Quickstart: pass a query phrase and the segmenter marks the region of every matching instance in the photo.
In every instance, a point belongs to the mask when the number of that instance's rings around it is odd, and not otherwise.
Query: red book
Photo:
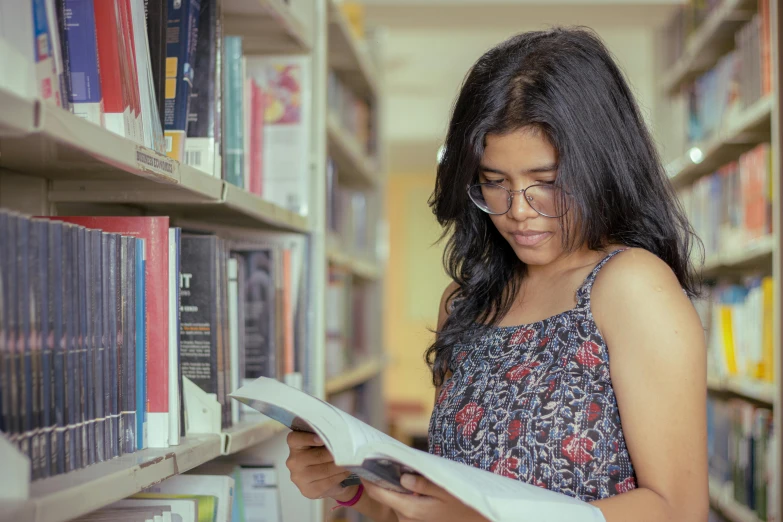
[[[265,97],[265,93],[254,80],[249,79],[250,99],[249,150],[249,192],[262,196],[263,151],[264,143],[263,137],[264,133]]]
[[[129,70],[129,84],[131,104],[131,113],[135,121],[136,141],[143,144],[143,125],[141,119],[141,99],[136,55],[135,50],[134,30],[130,0],[118,0],[118,9],[126,53],[125,58],[128,64]]]
[[[100,78],[105,114],[105,125],[107,129],[126,138],[125,112],[126,108],[123,98],[123,93],[121,64],[119,59],[120,55],[117,6],[115,0],[94,0],[94,9],[98,55],[100,66]]]
[[[133,217],[53,216],[47,218],[76,224],[90,228],[145,239],[146,275],[146,305],[147,373],[146,377],[147,387],[148,437],[149,447],[167,447],[169,439],[169,318],[169,255],[169,217]],[[178,416],[178,411],[170,413]]]

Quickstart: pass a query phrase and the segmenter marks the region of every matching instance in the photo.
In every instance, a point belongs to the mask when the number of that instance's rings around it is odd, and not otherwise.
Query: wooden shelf
[[[228,35],[239,35],[243,37],[243,53],[248,54],[299,53],[307,53],[312,48],[312,39],[304,25],[291,11],[290,7],[282,0],[225,0],[223,5],[224,19],[224,33]]]
[[[675,186],[681,186],[691,183],[696,179],[702,176],[713,172],[725,164],[738,159],[741,154],[766,141],[770,141],[771,131],[771,117],[774,104],[772,97],[765,97],[734,117],[710,140],[706,143],[695,145],[681,157],[673,161],[666,166],[667,175]]]
[[[273,437],[277,434],[287,429],[285,426],[274,420],[260,414],[256,415],[250,414],[245,420],[223,432],[225,437],[225,441],[223,451],[223,455],[231,455],[252,447]]]
[[[703,276],[716,276],[722,273],[742,271],[757,269],[771,269],[772,257],[774,249],[775,240],[774,236],[769,236],[754,241],[747,244],[743,247],[733,251],[712,255],[707,257],[703,266]]]
[[[732,522],[762,522],[755,513],[747,507],[736,502],[733,498],[731,484],[719,484],[716,480],[711,477],[709,483],[710,502],[713,507],[718,510],[728,519]]]
[[[382,270],[376,262],[363,259],[357,256],[352,255],[342,247],[339,238],[333,234],[329,234],[327,241],[327,258],[330,263],[334,265],[344,267],[357,277],[364,280],[373,281],[379,279],[382,274]]]
[[[48,200],[54,203],[79,203],[135,205],[156,213],[203,221],[206,217],[211,222],[304,232],[309,229],[307,218],[281,208],[226,182],[139,145],[57,107],[16,96],[0,89],[0,130],[0,167],[15,172],[52,180]],[[5,107],[14,107],[13,111],[6,111]]]
[[[27,502],[13,506],[7,506],[0,510],[0,520],[19,522],[63,522],[78,517],[136,493],[169,477],[183,473],[215,458],[221,454],[220,436],[216,435],[188,436],[180,445],[162,449],[149,449],[126,455],[73,472],[38,481],[32,483],[30,498]]]
[[[764,381],[734,377],[722,378],[708,377],[708,389],[714,392],[723,393],[727,393],[756,402],[767,405],[774,406],[776,390],[774,383]]]
[[[383,369],[385,363],[380,359],[373,359],[358,365],[354,368],[347,371],[338,376],[327,380],[326,387],[326,395],[333,395],[348,390],[366,382],[380,374]]]
[[[364,153],[358,141],[347,131],[343,127],[333,114],[329,114],[327,120],[327,144],[329,153],[335,161],[337,169],[337,176],[341,184],[357,187],[372,187],[378,184],[377,165],[368,155]]]
[[[683,84],[692,80],[702,73],[713,67],[724,54],[734,48],[735,42],[735,34],[743,24],[750,20],[755,10],[755,0],[724,0],[721,6],[714,10],[698,29],[686,42],[682,55],[664,75],[661,81],[661,86],[664,91],[670,94],[675,93]]]
[[[328,28],[328,67],[339,73],[341,77],[354,92],[370,101],[376,97],[378,90],[377,86],[378,82],[376,69],[367,52],[354,37],[347,19],[340,8],[338,0],[327,0],[329,17]]]

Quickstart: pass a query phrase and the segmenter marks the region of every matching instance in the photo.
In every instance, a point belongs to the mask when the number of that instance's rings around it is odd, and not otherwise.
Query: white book
[[[13,74],[0,74],[0,88],[8,90],[19,96],[26,97],[37,97],[37,85],[36,81],[33,24],[33,13],[31,3],[17,0],[0,0],[0,71],[13,71]]]
[[[144,6],[144,0],[132,0],[131,5],[133,24],[135,55],[136,55],[141,103],[141,131],[143,135],[143,145],[161,153],[165,152],[162,124],[158,113],[152,76]]]
[[[228,308],[230,363],[230,390],[235,392],[239,387],[240,356],[239,351],[239,292],[238,269],[238,262],[236,258],[229,258],[227,262],[228,278]],[[237,401],[230,401],[232,425],[238,424],[240,418],[240,403]]]
[[[443,458],[409,447],[329,404],[273,379],[262,377],[230,395],[236,399],[293,429],[315,433],[322,439],[338,465],[358,475],[364,480],[398,492],[407,493],[399,481],[402,473],[416,473],[424,476],[493,522],[517,522],[522,512],[527,520],[545,520],[549,522],[601,522],[606,521],[599,509],[581,500]]]

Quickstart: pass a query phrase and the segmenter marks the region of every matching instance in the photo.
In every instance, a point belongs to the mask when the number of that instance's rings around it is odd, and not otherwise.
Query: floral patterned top
[[[575,308],[532,324],[504,327],[489,327],[472,343],[455,346],[450,366],[452,376],[445,381],[437,398],[429,428],[429,449],[430,453],[587,501],[601,499],[636,488],[636,479],[621,425],[618,407],[610,376],[607,346],[593,319],[590,302],[591,290],[598,272],[620,249],[605,257],[589,275],[577,292],[577,304]]]

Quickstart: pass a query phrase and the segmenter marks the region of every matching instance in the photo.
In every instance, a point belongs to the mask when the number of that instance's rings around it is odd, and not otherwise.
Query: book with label
[[[399,484],[402,473],[420,474],[440,486],[492,522],[510,522],[519,520],[520,512],[532,520],[546,520],[550,522],[601,522],[605,519],[598,508],[578,499],[440,457],[409,447],[329,404],[274,379],[262,377],[231,394],[232,397],[294,430],[315,433],[322,439],[338,465],[381,487],[402,493],[410,493]]]

